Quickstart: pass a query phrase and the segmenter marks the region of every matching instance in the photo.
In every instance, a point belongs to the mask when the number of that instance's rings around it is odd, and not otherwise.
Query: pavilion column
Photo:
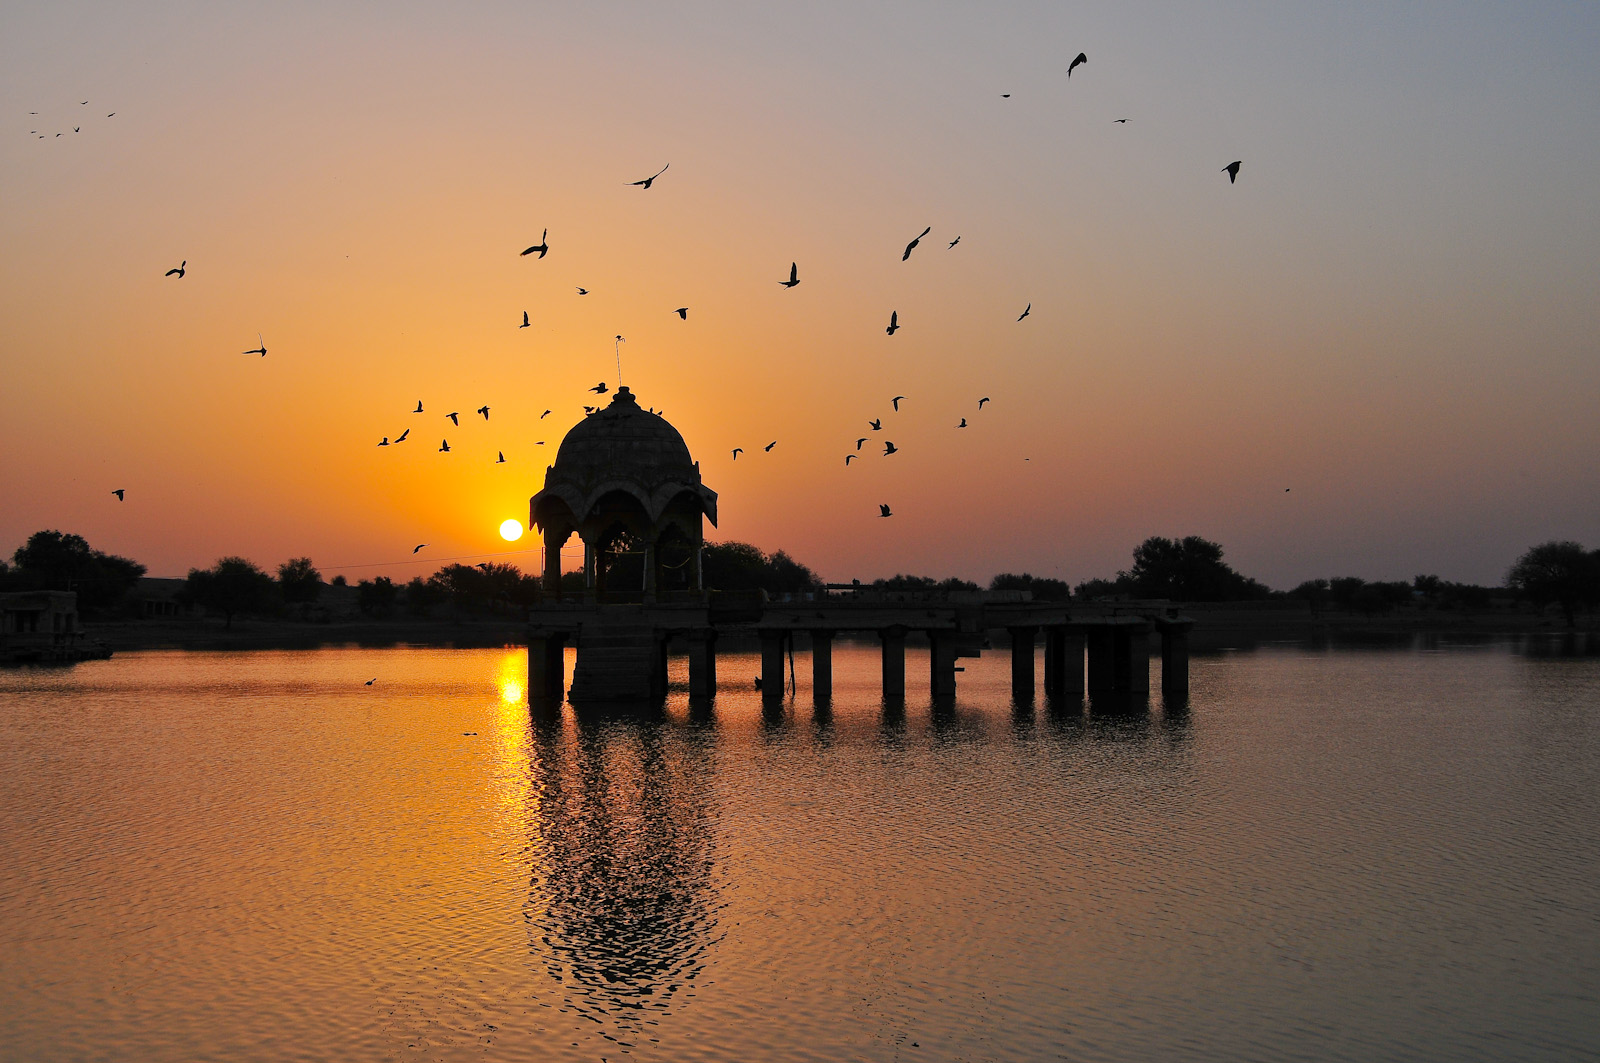
[[[1108,691],[1114,688],[1114,640],[1111,625],[1098,624],[1088,628],[1086,634],[1088,690],[1092,692]]]
[[[592,602],[597,601],[598,591],[598,550],[594,544],[586,539],[583,541],[584,553],[585,596],[587,601]]]
[[[956,633],[951,631],[930,631],[930,693],[934,699],[952,699],[956,693],[956,654],[957,644]]]
[[[814,630],[810,632],[812,666],[813,700],[815,705],[825,705],[831,701],[833,673],[832,662],[832,648],[834,636],[833,631]]]
[[[548,595],[559,597],[561,580],[561,549],[564,544],[566,536],[560,535],[551,529],[546,529],[544,544],[544,590]]]
[[[710,699],[716,696],[716,666],[715,647],[717,635],[714,629],[691,632],[689,639],[689,694],[691,699]]]
[[[1116,690],[1137,693],[1147,693],[1149,689],[1149,659],[1148,632],[1141,626],[1127,625],[1114,628],[1113,647],[1113,686]]]
[[[1034,645],[1037,629],[1032,625],[1007,628],[1011,638],[1012,694],[1014,701],[1021,703],[1031,702],[1035,695],[1035,654]]]
[[[656,542],[652,541],[646,544],[643,560],[643,583],[644,601],[652,602],[656,599],[657,585],[657,568],[658,548]]]
[[[892,626],[879,631],[882,647],[882,693],[884,698],[897,701],[905,697],[905,638],[907,629],[901,626]]]
[[[758,633],[761,647],[761,678],[762,698],[765,703],[782,702],[785,694],[784,650],[786,632],[778,629],[760,629]]]
[[[692,558],[691,589],[697,592],[703,590],[703,543],[696,543]]]

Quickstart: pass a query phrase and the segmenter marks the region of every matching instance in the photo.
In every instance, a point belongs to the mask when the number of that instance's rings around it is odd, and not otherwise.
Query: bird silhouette
[[[670,165],[670,163],[654,175],[642,180],[628,183],[631,186],[640,186],[644,189],[648,190],[656,179],[662,175]]]
[[[686,320],[688,311],[688,307],[680,307],[672,312],[676,313],[681,319]]]
[[[114,489],[111,493],[115,495],[119,501],[125,501],[125,489]]]
[[[778,282],[786,288],[791,288],[800,283],[797,273],[797,264],[792,262],[790,275],[788,281]]]
[[[898,403],[906,397],[902,395],[897,395],[892,400],[893,410],[898,413]]]
[[[891,320],[889,324],[886,328],[886,334],[892,336],[900,327],[897,322],[897,311],[892,311],[891,316]]]
[[[483,417],[487,422],[489,420],[490,410],[490,406],[484,405],[475,411],[483,416]]]
[[[376,682],[377,677],[367,680],[364,685],[371,686]]]
[[[869,425],[873,431],[881,431],[881,419],[874,419],[869,421]]]
[[[605,382],[603,381],[598,383],[594,388],[587,389],[598,394],[603,394],[607,392],[608,388]]]
[[[450,419],[455,426],[459,426],[459,419],[458,421],[459,413],[457,412],[451,412],[444,415],[449,419]]]
[[[378,445],[376,446],[383,447],[391,445],[387,436],[384,436]]]
[[[522,316],[523,318],[522,323],[518,328],[523,328],[530,327],[529,315],[527,311],[524,311]]]
[[[1010,98],[1012,94],[1008,93],[1004,94],[1000,94],[1002,98]]]
[[[985,404],[992,400],[988,397],[982,397],[978,402],[978,409],[981,410]]]
[[[539,419],[543,419],[547,416],[553,411],[548,409],[541,414]]]
[[[898,448],[892,442],[885,440],[885,448],[883,456],[888,456],[897,452]]]
[[[394,442],[397,443],[405,441],[409,435],[409,427],[400,436],[396,438]]]
[[[1112,121],[1112,124],[1126,124],[1129,120],[1126,118],[1121,118]]]
[[[424,412],[422,400],[419,400],[416,409],[412,412],[415,414],[419,414]]]
[[[414,555],[429,544],[424,543],[423,544],[419,544],[412,550]]]
[[[577,294],[581,296],[585,296],[590,293],[587,289],[580,286],[576,287]]]
[[[958,235],[954,240],[949,243],[947,249],[951,249],[959,243],[962,237]]]
[[[447,439],[443,439],[438,452],[445,453],[451,452]]]
[[[165,276],[171,277],[175,275],[181,279],[186,275],[186,260],[183,260],[180,266],[166,272]]]
[[[263,357],[267,355],[267,350],[265,346],[264,340],[258,332],[258,340],[261,344],[257,349],[247,350],[242,354],[257,354]]]
[[[962,417],[959,424],[955,427],[962,429],[968,427],[967,421],[965,417]]]
[[[921,239],[931,231],[931,226],[929,226],[906,246],[902,257],[902,261],[906,261],[911,253],[918,245]]]
[[[497,463],[505,463],[505,459],[502,451],[497,451]]]
[[[736,448],[738,447],[732,449],[732,460],[736,461],[739,454],[743,452],[743,448]]]
[[[1027,304],[1027,305],[1024,311],[1017,320],[1019,322],[1031,314],[1031,302]]]
[[[777,440],[775,440],[768,444],[764,448],[764,452],[770,452],[776,445]]]
[[[856,442],[856,450],[860,451],[862,446],[868,437],[860,437]]]
[[[847,454],[845,460],[845,464],[847,468],[850,463],[857,455],[853,454]]]
[[[1072,71],[1077,67],[1087,63],[1087,57],[1085,53],[1081,52],[1070,62],[1067,76],[1070,78]]]
[[[1237,160],[1223,168],[1222,172],[1228,173],[1230,180],[1230,184],[1235,183],[1242,164],[1242,160]]]
[[[542,259],[548,253],[548,244],[547,242],[548,230],[547,227],[543,232],[540,244],[532,246],[521,252],[522,257],[537,251],[538,258]]]
[[[880,512],[879,516],[884,518],[891,517],[892,513],[889,505],[885,504],[880,504]]]

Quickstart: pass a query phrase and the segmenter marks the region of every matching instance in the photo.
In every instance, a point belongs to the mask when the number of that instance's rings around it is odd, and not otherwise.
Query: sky
[[[1238,570],[1281,589],[1320,575],[1497,583],[1522,549],[1553,538],[1600,546],[1600,8],[1590,3],[1169,3],[207,4],[11,3],[0,7],[0,555],[46,527],[73,532],[168,577],[237,553],[266,566],[309,555],[326,576],[427,575],[445,558],[494,554],[537,572],[537,539],[506,544],[497,526],[520,517],[597,381],[622,382],[679,428],[720,502],[715,538],[785,550],[832,581],[910,573],[984,580],[1008,570],[1078,581],[1128,568],[1132,546],[1152,535],[1213,538]],[[520,256],[548,228],[548,256]],[[671,164],[650,190],[628,185]]]

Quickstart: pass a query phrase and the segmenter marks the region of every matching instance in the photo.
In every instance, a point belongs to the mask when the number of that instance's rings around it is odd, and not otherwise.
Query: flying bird
[[[549,229],[545,229],[542,235],[540,244],[532,246],[521,252],[522,257],[538,251],[538,258],[542,259],[548,251],[547,237]]]
[[[1129,120],[1126,118],[1121,118],[1112,121],[1112,124],[1126,124]]]
[[[680,307],[672,312],[676,313],[680,318],[686,321],[688,309],[687,307]]]
[[[259,332],[258,335],[258,341],[262,344],[257,349],[247,350],[242,354],[257,354],[263,357],[267,355],[267,350],[265,346],[264,340]]]
[[[1031,301],[1017,320],[1019,322],[1031,314]]]
[[[743,452],[743,448],[733,448],[732,453],[732,460],[736,461],[739,454]]]
[[[1005,93],[1007,94],[1001,94],[1002,99],[1003,98],[1010,98],[1011,94],[1009,93]]]
[[[898,403],[906,397],[902,395],[897,395],[892,400],[892,404],[895,412],[898,412]]]
[[[522,323],[518,328],[523,328],[530,327],[529,315],[527,311],[524,311]]]
[[[847,454],[845,460],[845,464],[847,468],[850,463],[857,455],[853,454]]]
[[[885,448],[883,456],[889,456],[898,451],[898,448],[892,442],[885,440]]]
[[[881,419],[874,419],[869,421],[869,425],[873,431],[881,431]]]
[[[577,294],[581,296],[585,296],[590,293],[588,290],[580,286],[576,287]]]
[[[592,392],[599,394],[603,394],[607,392],[608,388],[605,382],[603,381],[598,383],[595,387],[588,389]]]
[[[125,500],[125,489],[114,489],[111,493],[115,495],[120,502]]]
[[[429,544],[424,543],[423,544],[419,544],[412,550],[414,555]]]
[[[868,437],[860,437],[856,442],[856,450],[860,451],[862,446]]]
[[[790,275],[788,281],[778,282],[786,288],[791,288],[795,286],[800,282],[797,275],[797,264],[792,262]]]
[[[1231,185],[1235,182],[1242,164],[1242,160],[1237,160],[1223,168],[1222,172],[1228,173]]]
[[[891,517],[892,513],[889,505],[885,504],[880,504],[880,512],[879,516],[884,518]]]
[[[371,686],[376,683],[376,677],[373,678],[366,681],[364,685]]]
[[[951,249],[959,243],[962,237],[958,235],[954,240],[949,243],[947,249]]]
[[[459,413],[457,412],[446,413],[445,416],[452,421],[453,425],[459,426],[459,419],[458,421]]]
[[[183,260],[180,266],[166,272],[165,276],[171,277],[175,275],[181,279],[186,275],[186,260]]]
[[[416,408],[412,413],[419,414],[424,412],[422,400],[419,400]]]
[[[962,429],[968,427],[967,421],[965,417],[962,417],[959,424],[955,427]]]
[[[670,163],[656,174],[642,180],[628,183],[632,186],[640,186],[644,189],[648,190],[656,179],[660,177],[670,165]]]
[[[892,336],[900,327],[897,321],[897,311],[892,311],[891,316],[891,320],[889,324],[886,328],[886,334]]]
[[[451,452],[447,439],[443,439],[438,452],[445,453]]]
[[[1087,64],[1087,57],[1085,53],[1081,52],[1071,61],[1066,75],[1070,78],[1072,72],[1077,66]]]
[[[978,403],[978,409],[982,409],[985,404],[992,400],[988,397],[981,397]]]
[[[486,421],[489,420],[490,407],[486,405],[477,409],[475,412],[481,414]]]
[[[497,451],[497,463],[505,463],[505,459],[502,451]]]
[[[764,447],[764,452],[770,452],[776,445],[776,439]]]
[[[906,247],[902,257],[902,261],[906,261],[909,257],[910,253],[917,247],[921,239],[931,231],[931,226],[924,229],[922,233],[911,241]]]
[[[382,447],[391,445],[387,436],[384,436],[380,442],[377,446]]]
[[[394,442],[397,443],[405,441],[409,434],[409,428],[407,428],[400,436],[396,438]]]
[[[553,411],[548,409],[541,414],[539,419],[542,419],[547,416]]]

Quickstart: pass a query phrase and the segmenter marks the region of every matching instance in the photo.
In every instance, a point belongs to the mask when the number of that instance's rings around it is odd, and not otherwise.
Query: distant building
[[[10,664],[38,662],[42,663],[77,660],[89,654],[81,641],[76,592],[42,590],[0,593],[0,663]]]

